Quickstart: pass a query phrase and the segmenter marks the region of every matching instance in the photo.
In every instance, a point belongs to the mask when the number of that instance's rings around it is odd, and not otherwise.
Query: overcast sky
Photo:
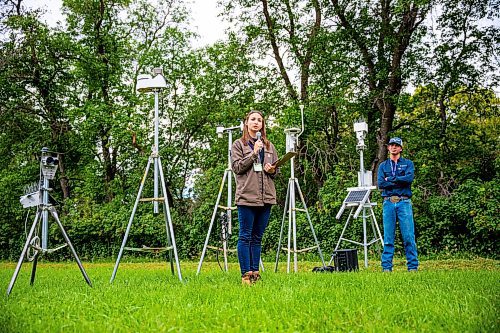
[[[186,5],[190,8],[193,25],[196,32],[200,35],[200,39],[193,43],[195,47],[199,47],[211,44],[223,38],[226,25],[217,15],[220,9],[216,7],[217,0],[190,0]],[[37,8],[44,8],[47,12],[46,19],[49,24],[54,24],[58,21],[62,21],[63,19],[60,8],[61,8],[62,0],[25,0],[25,5],[34,9]]]

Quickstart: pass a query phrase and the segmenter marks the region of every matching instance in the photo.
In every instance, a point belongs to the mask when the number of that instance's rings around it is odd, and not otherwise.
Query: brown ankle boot
[[[261,280],[261,277],[259,271],[254,271],[251,278],[252,283],[255,283]]]
[[[246,272],[242,277],[242,285],[252,285],[252,282],[253,272],[249,271],[251,272]]]

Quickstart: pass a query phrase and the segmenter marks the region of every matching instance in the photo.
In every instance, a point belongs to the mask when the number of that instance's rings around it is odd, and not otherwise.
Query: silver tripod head
[[[301,118],[301,128],[293,127],[285,129],[284,131],[286,135],[286,152],[296,152],[298,139],[300,136],[304,131],[304,106],[300,104]]]
[[[48,148],[44,147],[42,150],[41,165],[41,169],[42,173],[45,178],[50,180],[54,179],[58,167],[59,161],[57,157],[52,156],[52,152],[49,152]]]
[[[137,82],[136,89],[139,92],[143,93],[156,92],[166,88],[167,84],[164,76],[163,75],[163,70],[160,68],[154,68],[151,75],[149,74],[139,74],[137,78]]]
[[[372,171],[366,171],[364,168],[364,158],[363,153],[366,148],[365,142],[364,141],[368,132],[368,125],[364,119],[360,119],[354,123],[354,131],[356,134],[357,142],[356,149],[360,156],[360,170],[358,173],[358,187],[368,187],[372,186]]]
[[[365,119],[360,119],[354,123],[354,132],[356,133],[357,143],[357,147],[356,145],[357,150],[364,150],[366,147],[364,141],[368,132],[368,124],[363,120]]]
[[[288,128],[284,130],[286,135],[286,152],[296,152],[297,146],[298,138],[301,133],[301,129],[297,128]]]
[[[59,161],[57,157],[57,153],[52,152],[47,149],[49,148],[43,147],[41,151],[42,153],[40,160],[40,180],[29,185],[25,186],[24,195],[20,197],[20,202],[24,208],[28,208],[32,207],[37,206],[43,203],[42,192],[47,189],[48,185],[48,180],[54,179],[58,168]]]
[[[240,125],[226,128],[224,126],[220,125],[219,124],[216,128],[216,132],[218,136],[218,138],[223,138],[223,134],[226,133],[233,132],[231,131],[238,130],[243,131],[243,120],[242,122],[241,120]]]

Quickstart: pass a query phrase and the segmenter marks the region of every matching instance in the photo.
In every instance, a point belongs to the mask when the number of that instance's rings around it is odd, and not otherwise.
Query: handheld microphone
[[[261,138],[262,135],[260,131],[259,131],[256,133],[257,137],[257,141],[262,139]],[[261,151],[261,150],[262,149],[258,150]]]

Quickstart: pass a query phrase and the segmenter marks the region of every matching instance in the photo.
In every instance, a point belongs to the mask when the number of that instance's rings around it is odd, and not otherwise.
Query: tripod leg
[[[228,183],[227,188],[226,226],[223,228],[221,228],[222,233],[224,262],[225,271],[228,272],[228,242],[230,235],[232,232],[232,212],[231,208],[233,204],[232,193],[232,178],[233,172],[228,160],[228,167],[225,171],[225,173],[228,173],[227,180]]]
[[[177,270],[179,279],[182,283],[182,275],[178,256],[175,238],[172,221],[171,219],[169,207],[168,200],[165,200],[166,209],[167,213],[168,224],[170,231],[170,233],[174,255],[176,262]],[[160,157],[157,157],[158,161],[158,167],[160,175],[161,184],[163,193],[167,193],[164,176],[163,170]]]
[[[231,219],[229,219],[229,236],[233,235],[232,234],[232,215],[231,215]],[[232,170],[231,168],[230,172],[234,181],[235,185],[236,183],[237,185],[236,176]],[[230,206],[228,203],[228,207]],[[231,203],[232,205],[232,200]],[[229,177],[231,177],[230,175]],[[233,213],[229,213],[231,214]]]
[[[89,286],[92,287],[92,284],[74,248],[62,224],[59,219],[57,212],[54,207],[49,207],[49,210],[51,214],[55,220],[70,250],[75,258],[75,259],[84,278]]]
[[[34,256],[33,260],[31,276],[30,280],[30,284],[31,286],[33,285],[35,281],[36,271],[37,267],[38,259],[40,255],[39,251],[37,250]],[[37,227],[40,228],[40,225]],[[29,247],[28,250],[29,252]]]
[[[363,240],[364,254],[364,258],[365,268],[369,267],[368,266],[368,249],[367,232],[366,213],[366,209],[367,208],[363,207],[363,217],[362,215],[363,223]]]
[[[123,254],[123,251],[127,241],[131,226],[141,196],[146,178],[152,161],[152,157],[149,157],[147,165],[144,175],[141,181],[140,187],[134,205],[126,230],[119,252],[110,281],[111,284],[114,281],[120,261]]]
[[[373,208],[370,208],[372,218],[372,222],[373,220],[375,226],[378,233],[379,238],[381,243],[382,249],[384,245],[383,238],[380,231],[376,218],[374,213]]]
[[[33,263],[32,265],[32,269],[30,281],[30,285],[33,285],[35,280],[36,271],[37,265],[39,254],[40,253],[36,253],[34,257]]]
[[[170,267],[172,275],[174,275],[175,274],[173,260],[173,252],[170,234],[168,224],[167,209],[167,204],[165,203],[168,199],[167,195],[166,193],[162,193],[162,195],[164,199],[164,205],[163,209],[165,221],[166,231],[167,243],[167,247],[169,247],[168,251],[167,252],[167,257],[169,264],[170,262]]]
[[[346,230],[352,216],[354,207],[352,207],[349,214],[348,218],[345,224],[341,234],[339,238],[339,240],[333,252],[337,251],[340,245],[343,238],[343,236]],[[332,265],[331,264],[334,259],[334,254],[332,254],[332,256],[328,264],[328,265]]]
[[[279,256],[281,250],[282,236],[283,238],[284,223],[286,215],[288,204],[289,198],[289,194],[290,188],[288,185],[287,190],[286,198],[285,202],[284,209],[281,226],[279,241],[276,256],[275,267],[274,272],[276,273],[278,268]]]
[[[294,196],[294,190],[295,192],[293,180],[291,177],[289,180],[290,195],[288,209],[288,233],[287,264],[287,273],[290,273],[291,248],[292,230],[292,220],[293,206],[292,202],[294,202],[295,201]]]
[[[174,275],[175,274],[173,262],[173,251],[171,247],[171,241],[170,234],[168,226],[167,209],[167,207],[164,203],[164,213],[166,230],[167,240],[167,245],[169,248],[167,256],[171,271],[172,275]],[[165,200],[169,200],[166,198],[166,194],[163,194]]]
[[[370,215],[368,217],[370,218],[373,235],[373,241],[377,241],[378,239],[377,233],[375,227],[376,222],[373,217],[372,212],[372,207],[370,207]],[[377,251],[380,257],[380,248],[381,247],[377,246]]]
[[[325,267],[326,266],[322,252],[320,248],[320,245],[318,240],[311,220],[306,203],[302,194],[300,186],[297,179],[295,179],[296,184],[298,191],[300,197],[304,208],[306,212],[307,217],[313,236],[316,245],[318,249],[319,254],[323,267]]]
[[[292,218],[293,236],[294,264],[294,272],[297,273],[298,271],[298,258],[297,237],[297,221],[296,217],[297,213],[296,208],[296,191],[295,182],[297,181],[295,177],[292,182],[293,187],[292,192],[293,190],[293,194],[291,198],[291,212]]]
[[[41,214],[40,209],[38,209],[35,218],[34,222],[27,237],[27,239],[24,246],[22,251],[18,262],[13,275],[9,284],[7,291],[7,296],[9,296],[15,283],[24,259],[30,245],[30,242],[32,238],[36,228],[39,221],[40,215]]]
[[[227,232],[224,228],[221,232],[222,240],[223,253],[224,267],[224,271],[227,272],[228,270],[228,258],[227,260],[228,254],[227,236]]]
[[[212,229],[217,211],[220,201],[224,185],[226,180],[227,174],[227,172],[225,172],[219,190],[217,198],[212,215],[207,235],[202,252],[202,253],[199,264],[198,265],[197,271],[197,275],[200,273],[202,265],[207,248]]]

